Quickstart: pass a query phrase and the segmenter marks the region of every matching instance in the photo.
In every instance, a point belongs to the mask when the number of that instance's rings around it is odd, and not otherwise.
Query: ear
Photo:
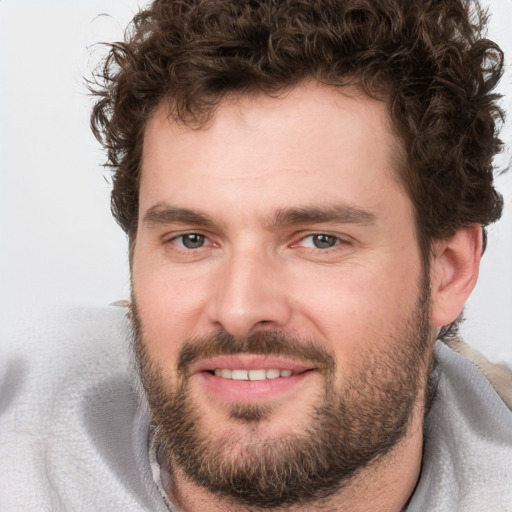
[[[482,245],[483,241],[481,224],[474,224],[459,230],[450,239],[435,242],[433,259],[431,266],[431,293],[432,300],[431,321],[435,326],[440,327],[450,324],[458,317],[477,282],[480,261],[482,254]]]

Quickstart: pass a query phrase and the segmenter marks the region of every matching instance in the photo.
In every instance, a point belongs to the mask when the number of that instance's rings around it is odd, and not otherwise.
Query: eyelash
[[[293,237],[295,241],[289,244],[288,248],[296,250],[301,248],[305,257],[309,255],[321,258],[322,256],[326,257],[338,254],[351,245],[351,241],[344,237],[327,232],[319,231],[311,233],[298,233]],[[212,249],[222,246],[208,235],[197,231],[190,231],[177,234],[165,240],[163,244],[172,246],[171,250],[177,256],[189,257],[198,258],[202,258],[208,255]],[[314,246],[314,237],[322,237],[322,236],[333,240],[334,244],[324,248]],[[195,247],[186,247],[184,240],[188,237],[202,237],[202,245]],[[309,246],[304,243],[309,239],[310,241]]]
[[[334,261],[331,259],[345,257],[350,253],[354,246],[355,241],[350,236],[343,234],[334,234],[332,233],[319,231],[305,234],[304,233],[298,234],[296,241],[290,247],[294,249],[301,249],[301,252],[305,258],[321,261],[324,258],[329,258],[322,261]],[[334,244],[331,246],[320,248],[314,246],[313,237],[320,237],[324,236],[334,240]],[[309,238],[311,240],[308,245],[306,245]]]
[[[181,250],[187,251],[191,251],[199,249],[204,248],[205,244],[209,241],[209,238],[205,235],[201,233],[197,232],[189,232],[176,235],[166,241],[166,243],[171,243],[177,246]],[[186,246],[184,241],[186,237],[191,237],[195,236],[203,239],[203,244],[195,248],[187,247]],[[177,242],[181,240],[181,243],[177,243]]]
[[[297,248],[302,246],[305,249],[313,251],[319,251],[323,253],[327,253],[342,245],[349,245],[348,241],[337,236],[326,232],[316,232],[303,235],[289,246],[292,248]],[[166,244],[171,243],[177,247],[180,250],[187,252],[207,248],[211,245],[210,240],[208,236],[198,232],[186,232],[172,237],[165,242]],[[333,245],[321,248],[302,245],[306,239],[314,240],[314,237],[325,237],[333,240],[334,241]],[[187,247],[185,241],[186,237],[191,237],[195,236],[202,239],[202,244],[196,247]],[[312,245],[316,245],[314,241],[311,241]]]
[[[299,241],[291,246],[297,246],[302,243],[304,243],[306,239],[311,239],[311,245],[314,245],[314,247],[310,247],[302,246],[308,249],[314,250],[318,250],[322,252],[327,252],[330,250],[335,248],[340,245],[346,244],[347,242],[343,240],[338,236],[327,233],[320,232],[318,233],[312,233],[301,237]],[[330,241],[335,242],[331,245],[327,245],[326,247],[320,247],[316,246],[315,242],[315,238],[320,239],[320,237],[324,237]]]

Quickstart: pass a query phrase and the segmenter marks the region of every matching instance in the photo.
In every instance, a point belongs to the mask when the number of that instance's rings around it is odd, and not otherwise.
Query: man
[[[458,317],[477,280],[479,260],[485,247],[485,226],[499,218],[503,202],[494,189],[492,159],[501,147],[495,126],[501,115],[492,91],[503,69],[500,48],[480,36],[485,21],[477,6],[463,2],[331,0],[312,2],[262,0],[257,2],[157,0],[136,17],[126,41],[113,46],[94,92],[99,97],[92,115],[93,130],[105,146],[114,173],[113,214],[129,236],[132,292],[129,314],[142,403],[136,406],[126,374],[105,383],[110,367],[86,362],[94,378],[81,393],[69,393],[64,405],[82,399],[81,420],[78,436],[69,436],[69,425],[56,437],[74,442],[41,454],[44,468],[28,488],[47,485],[48,499],[40,498],[41,509],[221,511],[251,510],[328,511],[512,510],[512,420],[509,372],[484,365],[491,381],[470,361],[447,346],[466,351],[456,337]],[[75,374],[65,382],[74,390]]]

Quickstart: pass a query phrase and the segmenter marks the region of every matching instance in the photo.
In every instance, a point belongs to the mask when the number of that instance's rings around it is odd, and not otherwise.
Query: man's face
[[[229,487],[250,487],[249,481],[259,480],[258,489],[249,497],[239,488],[232,492],[254,506],[255,496],[270,495],[273,481],[275,498],[261,498],[260,505],[277,504],[294,480],[276,483],[276,475],[306,470],[312,479],[300,474],[301,487],[281,503],[314,498],[314,492],[329,492],[376,457],[389,451],[404,435],[426,380],[430,350],[428,278],[423,271],[416,239],[412,204],[397,178],[396,168],[400,155],[387,118],[386,105],[349,89],[350,96],[317,84],[305,84],[278,98],[255,96],[223,101],[208,126],[197,130],[174,122],[161,110],[150,120],[145,134],[140,193],[139,223],[134,250],[132,271],[135,326],[141,370],[154,419],[159,426],[167,464],[180,466],[188,477],[216,492],[229,494]],[[337,470],[336,480],[318,491],[318,475],[328,476]]]

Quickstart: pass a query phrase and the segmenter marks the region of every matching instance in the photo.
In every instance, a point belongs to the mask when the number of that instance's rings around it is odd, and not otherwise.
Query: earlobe
[[[454,321],[462,310],[477,281],[483,244],[482,227],[478,224],[474,224],[459,230],[449,239],[436,242],[434,254],[431,266],[431,287],[432,301],[431,320],[434,325],[439,327],[447,325]]]

